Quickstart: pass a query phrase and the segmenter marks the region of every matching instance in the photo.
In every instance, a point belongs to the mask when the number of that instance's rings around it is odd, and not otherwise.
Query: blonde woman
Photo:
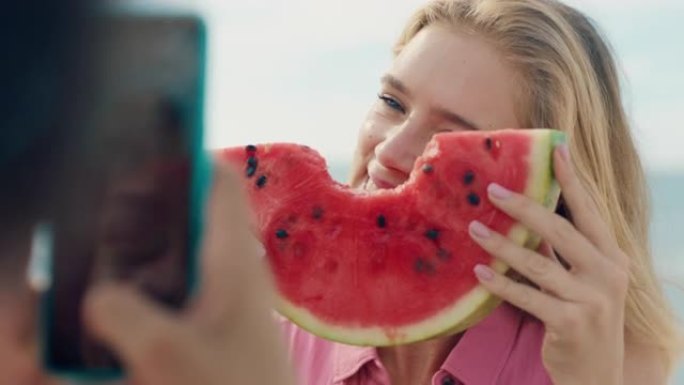
[[[339,384],[445,385],[526,384],[665,384],[674,363],[679,341],[675,321],[655,276],[648,245],[648,213],[645,180],[622,104],[616,65],[608,47],[588,18],[575,10],[554,0],[439,0],[427,4],[412,16],[394,47],[395,61],[382,77],[379,95],[360,131],[351,184],[369,189],[391,188],[405,182],[415,160],[433,134],[444,131],[485,130],[508,128],[553,127],[567,132],[570,144],[556,149],[554,170],[561,184],[563,201],[555,214],[499,185],[488,186],[489,198],[497,207],[518,219],[546,240],[538,253],[528,252],[476,222],[470,225],[471,237],[491,254],[512,266],[534,285],[520,283],[481,266],[474,269],[484,287],[506,301],[487,318],[461,334],[404,346],[374,349],[345,346],[324,341],[286,324],[291,350],[302,385]],[[566,262],[565,269],[557,257]]]

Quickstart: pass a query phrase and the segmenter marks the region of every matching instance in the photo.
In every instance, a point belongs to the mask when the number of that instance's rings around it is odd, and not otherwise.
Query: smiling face
[[[521,119],[517,114],[520,104],[518,76],[512,67],[507,64],[495,47],[482,38],[456,31],[440,25],[431,25],[422,30],[405,46],[381,81],[381,90],[360,131],[354,162],[351,186],[369,189],[392,188],[406,181],[415,161],[435,133],[442,132],[468,130],[486,130],[521,127]]]

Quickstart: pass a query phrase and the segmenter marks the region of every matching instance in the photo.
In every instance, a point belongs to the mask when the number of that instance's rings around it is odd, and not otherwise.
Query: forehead
[[[520,127],[520,123],[516,113],[516,103],[518,99],[518,77],[513,67],[505,62],[503,55],[490,43],[484,38],[440,25],[432,25],[423,29],[407,44],[394,61],[390,73],[401,81],[410,91],[415,103],[422,103],[439,106],[462,114],[484,128]]]

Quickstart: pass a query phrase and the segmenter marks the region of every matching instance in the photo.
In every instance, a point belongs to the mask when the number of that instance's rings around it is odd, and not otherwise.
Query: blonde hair
[[[632,138],[622,103],[618,75],[611,51],[590,20],[575,9],[553,0],[437,0],[429,3],[418,10],[409,21],[394,48],[395,56],[421,30],[430,24],[437,23],[483,37],[497,47],[522,78],[522,94],[528,98],[518,109],[525,127],[551,127],[561,129],[568,135],[570,151],[577,171],[624,252],[630,256],[630,280],[625,309],[625,335],[637,342],[661,349],[668,372],[672,371],[681,348],[681,341],[676,320],[655,274],[650,254],[648,197],[643,169]]]

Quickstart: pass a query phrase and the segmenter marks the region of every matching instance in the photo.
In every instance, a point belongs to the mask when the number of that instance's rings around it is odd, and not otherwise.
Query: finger
[[[617,247],[615,239],[601,215],[595,203],[581,183],[572,166],[567,145],[563,144],[558,146],[554,153],[554,168],[556,177],[560,184],[564,199],[571,214],[573,222],[578,230],[588,238],[604,255],[613,255]]]
[[[253,299],[250,288],[266,286],[264,274],[258,255],[258,244],[249,229],[249,215],[246,200],[236,178],[228,168],[218,163],[216,165],[212,192],[207,208],[207,224],[202,249],[202,282],[192,316],[211,327],[225,328],[237,302]]]
[[[591,242],[578,231],[569,221],[550,211],[542,205],[523,195],[511,191],[495,183],[488,185],[488,195],[491,202],[505,213],[519,221],[532,231],[548,242],[574,267],[581,268],[594,267],[601,259],[598,251]]]
[[[485,265],[475,265],[474,272],[478,280],[483,287],[495,295],[521,309],[533,315],[540,320],[545,323],[553,320],[553,312],[563,304],[562,300],[554,298],[550,295],[542,292],[528,285],[515,282],[509,278],[498,273]]]
[[[22,289],[0,292],[0,331],[0,374],[0,385],[31,384],[44,384],[46,380],[36,359],[38,345],[35,330],[29,327],[35,319],[36,294],[22,286]]]
[[[572,270],[572,268],[563,258],[556,254],[551,245],[546,241],[542,240],[537,248],[537,252],[542,255],[548,258],[561,265],[564,269],[568,271]]]
[[[207,383],[201,381],[202,373],[196,369],[202,367],[200,360],[207,359],[199,345],[200,341],[196,333],[179,319],[155,303],[149,300],[132,288],[110,284],[94,288],[87,294],[84,306],[84,316],[85,322],[90,331],[114,351],[126,367],[133,384],[163,384],[170,385],[194,383]]]
[[[92,289],[87,293],[84,303],[84,320],[86,325],[93,334],[115,350],[128,365],[135,366],[141,364],[149,353],[164,338],[168,349],[178,340],[180,326],[166,310],[146,298],[132,288],[113,284],[103,284]]]
[[[477,221],[472,221],[469,227],[469,232],[472,238],[485,250],[493,256],[501,260],[544,290],[559,298],[570,301],[578,301],[586,296],[586,289],[567,271],[558,263],[533,251],[518,245]]]

